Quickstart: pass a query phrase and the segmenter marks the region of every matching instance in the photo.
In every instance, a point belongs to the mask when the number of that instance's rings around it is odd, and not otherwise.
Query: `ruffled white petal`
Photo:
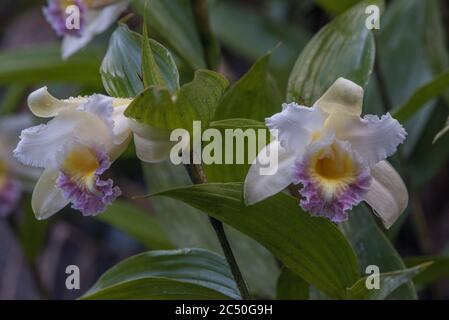
[[[352,115],[360,116],[362,111],[363,97],[363,89],[352,81],[342,78],[338,78],[324,94],[320,99],[315,102],[314,106],[328,113],[344,113]]]
[[[280,144],[278,140],[272,142],[261,151],[257,157],[258,161],[251,165],[245,180],[244,187],[244,199],[246,205],[252,205],[280,192],[293,182],[293,165],[296,158],[294,154],[287,152]],[[268,167],[262,164],[261,157],[268,154],[272,156],[271,160],[276,162],[276,152],[278,156],[277,170],[275,174],[269,175],[260,175],[260,169]]]
[[[66,59],[85,46],[92,40],[94,36],[103,32],[117,20],[121,13],[125,11],[128,5],[128,1],[120,1],[120,2],[110,5],[98,10],[89,10],[86,17],[86,24],[81,36],[82,37],[65,36],[62,43],[62,55],[63,59]]]
[[[134,133],[134,141],[138,158],[146,162],[154,163],[163,161],[169,158],[171,149],[175,143],[170,140],[170,131],[162,129],[156,128],[141,124],[132,119],[128,119],[128,123]]]
[[[305,146],[311,141],[313,133],[319,131],[323,126],[324,122],[329,115],[319,109],[301,106],[295,103],[290,103],[288,104],[283,104],[283,110],[269,118],[266,119],[266,125],[271,131],[278,130],[278,139],[283,147],[288,151],[300,156],[304,150]]]
[[[55,116],[62,110],[69,108],[75,108],[86,101],[86,98],[83,97],[66,99],[67,100],[61,100],[56,98],[49,93],[47,87],[43,87],[31,93],[28,98],[28,105],[32,113],[37,116],[46,118]]]
[[[33,211],[37,219],[40,220],[46,219],[50,217],[65,207],[69,202],[63,195],[59,189],[55,187],[56,181],[59,174],[58,171],[51,169],[46,169],[41,176],[38,181],[34,189],[32,196],[32,202],[31,202]]]
[[[376,215],[380,217],[384,225],[387,229],[390,228],[407,207],[408,203],[408,194],[406,186],[399,175],[391,165],[386,161],[381,161],[372,168],[371,167],[372,184],[369,190],[364,196],[364,200],[373,208]]]
[[[388,157],[395,153],[398,146],[406,139],[406,132],[402,125],[388,113],[380,117],[373,115],[367,115],[363,118],[356,116],[347,116],[339,114],[331,115],[329,121],[331,126],[335,131],[337,139],[344,140],[350,142],[353,149],[364,159],[367,164],[371,166]]]
[[[46,168],[51,166],[56,167],[56,155],[58,151],[62,149],[65,144],[75,139],[77,139],[85,143],[101,145],[108,150],[112,149],[112,139],[109,127],[98,117],[90,113],[76,110],[63,110],[55,118],[51,120],[45,125],[43,124],[23,130],[20,136],[21,140],[14,151],[14,155],[24,164],[39,167]]]

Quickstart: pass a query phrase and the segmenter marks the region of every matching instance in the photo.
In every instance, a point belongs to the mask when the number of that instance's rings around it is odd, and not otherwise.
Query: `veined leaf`
[[[369,276],[361,279],[355,283],[352,287],[348,289],[351,298],[355,299],[372,300],[384,300],[396,289],[409,281],[428,267],[431,263],[425,263],[411,268],[387,273],[383,273],[379,274],[379,289],[369,289],[366,284],[367,280]]]
[[[417,257],[409,257],[404,259],[405,264],[410,268],[428,262],[432,262],[432,264],[413,279],[414,282],[417,287],[422,288],[442,280],[449,278],[449,257],[445,256],[421,256]]]
[[[141,92],[144,88],[142,81],[142,52],[141,45],[142,41],[140,35],[129,30],[125,24],[120,24],[111,37],[108,50],[103,60],[100,71],[104,86],[109,95],[116,97],[123,97],[132,98]],[[157,42],[150,39],[149,43],[153,57],[168,88],[173,91],[179,89],[179,76],[176,65],[169,51]]]
[[[0,84],[23,84],[30,85],[46,83],[53,81],[62,82],[79,83],[97,86],[101,86],[101,80],[99,76],[98,71],[100,64],[100,53],[90,49],[86,49],[67,60],[62,60],[59,45],[50,45],[41,47],[16,49],[7,51],[0,53]]]
[[[148,15],[148,22],[159,35],[165,39],[170,46],[176,50],[177,54],[185,59],[189,63],[192,68],[197,69],[205,68],[206,66],[200,39],[197,30],[190,3],[188,0],[173,0],[169,1],[163,0],[137,0],[132,3],[136,8],[135,12]]]
[[[309,284],[296,274],[288,269],[284,267],[282,270],[278,280],[277,287],[277,299],[282,300],[309,300]]]
[[[151,86],[138,95],[129,106],[125,112],[125,115],[145,124],[160,128],[169,129],[184,128],[191,131],[193,121],[202,121],[202,126],[207,126],[213,116],[217,106],[228,84],[227,80],[218,73],[207,70],[198,70],[195,74],[193,81],[182,86],[180,90],[172,94],[167,89]]]
[[[154,216],[163,228],[172,243],[179,248],[186,248],[191,247],[207,249],[223,254],[216,235],[206,214],[184,203],[165,197],[155,197],[150,199],[151,205],[154,209]],[[225,231],[245,280],[253,297],[275,299],[275,287],[279,273],[279,269],[276,261],[272,254],[254,240],[229,226],[224,224]],[[168,162],[154,164],[144,164],[143,170],[148,191],[152,193],[167,189],[192,184],[184,166],[176,166]]]
[[[297,199],[282,193],[272,197],[256,205],[246,206],[243,200],[243,183],[230,183],[224,184],[216,183],[191,186],[158,193],[184,202],[205,212],[255,239],[269,250],[291,270],[333,298],[346,299],[346,288],[351,286],[359,277],[358,263],[355,254],[350,245],[337,228],[329,221],[323,218],[312,217],[300,209]]]
[[[383,8],[383,0],[376,1],[365,1],[338,16],[316,34],[300,54],[291,73],[286,97],[290,101],[304,101],[305,105],[311,106],[338,77],[345,77],[365,88],[373,67],[375,55],[375,47],[372,32],[365,27],[366,16],[365,9],[368,4],[375,4]]]
[[[144,299],[152,300],[205,299],[240,299],[240,296],[225,259],[217,254],[201,249],[184,249],[169,251],[151,251],[134,256],[121,262],[104,273],[97,282],[81,299]]]
[[[242,78],[230,87],[223,97],[215,113],[214,120],[220,120],[232,118],[245,118],[260,121],[264,121],[264,119],[281,110],[281,95],[276,83],[272,79],[268,71],[268,66],[271,55],[268,54],[258,60]]]
[[[264,122],[262,122],[250,119],[240,118],[236,118],[232,119],[228,119],[220,120],[213,121],[209,123],[209,127],[219,129],[229,129],[240,128],[244,129],[249,128],[256,128],[265,129],[266,127]]]
[[[375,265],[379,267],[381,273],[386,273],[404,269],[406,268],[400,256],[390,242],[376,224],[371,211],[366,205],[362,204],[352,210],[350,214],[347,222],[340,224],[341,229],[351,243],[354,249],[357,253],[361,268],[361,273],[365,274],[366,267],[370,265]],[[392,293],[389,298],[394,299],[416,299],[417,297],[412,282],[409,281]]]
[[[135,206],[129,203],[122,201],[116,201],[108,207],[107,211],[102,214],[97,216],[98,219],[114,226],[122,230],[150,249],[174,249],[174,247],[167,238],[165,234],[153,216],[145,213]]]
[[[409,99],[404,103],[400,106],[393,110],[392,114],[398,121],[403,122],[407,121],[409,119],[425,105],[429,101],[441,95],[449,90],[449,71],[446,71],[429,82],[417,89]]]

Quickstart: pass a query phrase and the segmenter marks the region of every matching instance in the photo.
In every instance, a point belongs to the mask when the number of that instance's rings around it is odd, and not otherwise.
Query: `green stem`
[[[216,234],[225,257],[229,265],[230,269],[241,295],[242,299],[246,300],[250,300],[250,295],[245,282],[242,274],[239,268],[231,247],[226,235],[223,224],[222,222],[214,218],[209,216],[210,221],[213,228]],[[207,183],[207,178],[201,165],[199,164],[188,164],[190,165],[185,165],[191,179],[194,184],[200,184]]]
[[[197,29],[198,30],[203,49],[204,56],[206,60],[207,68],[213,70],[217,70],[219,62],[220,54],[220,49],[213,33],[210,26],[208,6],[208,0],[192,0],[192,8],[194,16]]]

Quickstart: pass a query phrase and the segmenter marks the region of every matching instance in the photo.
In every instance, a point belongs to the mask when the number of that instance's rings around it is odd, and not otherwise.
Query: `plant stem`
[[[209,20],[208,1],[206,0],[192,0],[192,7],[196,25],[199,34],[203,49],[204,56],[206,60],[207,68],[213,70],[217,70],[219,62],[220,50],[217,42],[211,29]]]
[[[216,234],[223,252],[228,263],[232,274],[239,290],[241,295],[242,299],[249,300],[250,298],[249,292],[232,250],[224,230],[223,223],[220,221],[210,216],[209,217],[210,221],[213,228]],[[194,184],[200,184],[207,183],[207,178],[201,165],[199,164],[189,164],[185,166],[191,179]]]

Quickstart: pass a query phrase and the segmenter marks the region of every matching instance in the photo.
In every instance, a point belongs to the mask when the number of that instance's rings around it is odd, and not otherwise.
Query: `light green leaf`
[[[278,280],[277,289],[277,300],[309,300],[309,284],[296,274],[288,269],[284,267],[282,270]]]
[[[148,37],[148,32],[146,22],[143,26],[143,31],[141,39],[142,55],[142,78],[145,88],[153,85],[154,86],[165,87],[166,85],[164,78],[160,70],[155,61]]]
[[[148,22],[158,35],[165,39],[168,44],[176,50],[177,54],[185,59],[189,63],[192,68],[197,69],[205,68],[206,66],[200,39],[197,30],[191,7],[189,0],[173,0],[169,1],[163,0],[137,0],[133,2],[135,8],[135,12],[148,15]]]
[[[366,282],[368,277],[362,278],[358,281],[352,287],[348,289],[349,294],[352,299],[373,300],[383,300],[387,298],[392,292],[402,285],[406,283],[428,267],[432,263],[425,263],[411,268],[387,273],[383,273],[379,274],[379,289],[370,289],[366,286]]]
[[[141,45],[142,41],[140,35],[131,31],[125,24],[120,24],[111,37],[108,50],[103,60],[100,71],[104,86],[109,95],[116,97],[121,97],[132,98],[141,92],[144,88],[142,81],[142,52]],[[149,42],[153,57],[168,88],[173,91],[179,89],[179,76],[176,65],[169,51],[157,42],[150,39]]]
[[[144,212],[134,205],[123,201],[115,201],[112,205],[108,207],[107,211],[102,214],[97,216],[98,219],[112,225],[125,232],[150,249],[174,249],[174,246],[170,242],[156,220],[153,216]]]
[[[432,264],[425,270],[418,275],[413,279],[414,282],[417,287],[422,288],[432,284],[449,278],[449,257],[445,256],[421,256],[417,257],[409,257],[404,259],[406,265],[410,268],[428,262],[432,262]]]
[[[203,211],[253,238],[269,250],[291,270],[333,298],[346,299],[346,288],[352,285],[359,277],[358,263],[354,252],[348,242],[336,227],[329,221],[323,218],[312,217],[300,209],[297,199],[282,193],[255,205],[246,207],[243,201],[243,183],[214,183],[175,189],[159,193],[184,202]]]
[[[207,126],[209,122],[212,118],[219,102],[228,84],[227,80],[218,73],[207,70],[198,70],[195,74],[193,81],[182,86],[180,90],[173,94],[166,89],[152,86],[148,88],[138,95],[129,106],[125,112],[125,116],[133,118],[142,123],[155,127],[169,129],[183,128],[191,131],[193,121],[202,121],[202,127]]]
[[[419,87],[407,101],[392,111],[392,114],[398,121],[403,122],[407,121],[409,119],[417,112],[429,101],[443,94],[449,90],[449,71],[446,71],[429,82]]]
[[[220,120],[232,118],[245,118],[260,121],[264,121],[264,119],[281,110],[282,97],[276,84],[268,73],[268,66],[271,55],[268,54],[258,60],[251,68],[241,79],[231,86],[224,96],[217,108],[214,120]]]
[[[45,46],[17,49],[0,52],[0,84],[23,84],[30,85],[47,83],[53,81],[58,82],[79,83],[101,87],[101,80],[99,76],[98,71],[100,64],[100,52],[90,49],[86,49],[67,60],[62,60],[59,45],[50,45]]]
[[[207,249],[222,254],[221,248],[207,215],[192,207],[179,201],[175,201],[166,197],[155,197],[150,199],[151,205],[154,209],[154,216],[163,228],[170,240],[179,248],[197,247]],[[224,224],[225,231],[245,280],[253,297],[268,299],[275,298],[275,291],[276,283],[279,273],[279,269],[276,261],[272,254],[254,240],[229,226]],[[190,179],[184,167],[166,163],[144,164],[143,170],[148,191],[152,193],[159,191],[191,184]]]
[[[366,205],[362,204],[352,210],[349,216],[349,220],[339,225],[340,227],[352,245],[357,254],[361,269],[361,274],[365,274],[366,267],[370,265],[375,265],[379,267],[381,272],[384,273],[405,269],[405,266],[401,258],[390,242],[377,225],[373,217],[373,213],[368,209]],[[417,297],[412,283],[408,282],[391,294],[390,299],[416,299]]]
[[[97,282],[81,299],[146,299],[150,300],[215,299],[241,299],[225,259],[217,254],[201,249],[184,249],[169,251],[151,251],[134,256],[121,262],[104,273]]]
[[[365,88],[372,71],[375,55],[375,47],[372,32],[365,27],[366,16],[365,9],[368,3],[383,7],[383,1],[365,1],[361,3],[340,15],[319,31],[312,39],[301,53],[296,62],[290,76],[287,94],[287,100],[303,102],[310,107],[338,77],[345,77]]]

